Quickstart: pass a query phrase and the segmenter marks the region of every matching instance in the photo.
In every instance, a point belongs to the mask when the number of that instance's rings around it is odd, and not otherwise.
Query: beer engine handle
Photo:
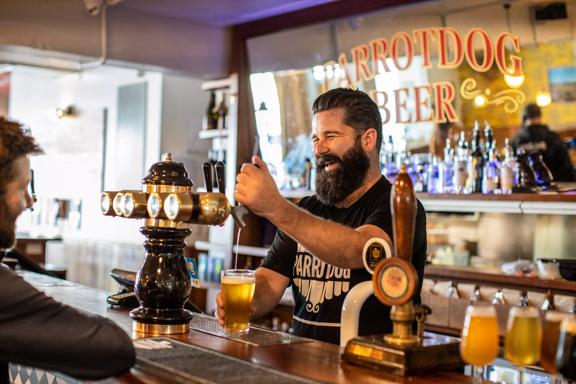
[[[204,177],[204,181],[207,193],[208,192],[212,192],[213,190],[212,175],[212,166],[210,162],[205,162],[202,166],[203,173]]]
[[[224,182],[225,174],[224,176],[225,170],[225,165],[222,161],[218,161],[215,166],[216,172],[217,180],[219,191],[220,193],[225,194],[225,180]]]

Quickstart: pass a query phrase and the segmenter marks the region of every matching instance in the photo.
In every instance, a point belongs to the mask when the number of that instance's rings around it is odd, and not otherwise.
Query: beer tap
[[[225,194],[225,165],[222,161],[218,161],[215,166],[217,180],[218,188],[220,193]]]
[[[209,162],[205,162],[202,167],[204,177],[205,187],[207,192],[211,192],[213,191],[212,170],[212,164]]]

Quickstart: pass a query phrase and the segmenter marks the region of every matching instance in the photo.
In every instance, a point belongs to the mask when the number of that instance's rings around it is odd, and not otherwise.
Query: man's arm
[[[135,364],[135,351],[131,340],[124,331],[107,319],[79,311],[56,301],[39,291],[10,271],[0,266],[0,361],[7,361],[61,372],[76,378],[93,380],[122,374]]]
[[[251,317],[256,318],[260,317],[271,311],[277,305],[281,298],[289,283],[289,278],[268,268],[261,267],[256,270],[256,286],[251,311]],[[221,326],[224,326],[225,309],[221,292],[216,295],[216,305],[217,317]]]
[[[315,216],[295,206],[280,195],[272,178],[265,165],[258,157],[254,157],[255,164],[244,164],[238,178],[237,190],[234,196],[237,201],[247,206],[256,214],[266,218],[317,257],[333,265],[344,268],[363,268],[363,262],[361,256],[364,245],[370,238],[377,237],[384,239],[391,244],[390,238],[384,230],[374,225],[364,225],[357,228],[352,228],[327,220]]]

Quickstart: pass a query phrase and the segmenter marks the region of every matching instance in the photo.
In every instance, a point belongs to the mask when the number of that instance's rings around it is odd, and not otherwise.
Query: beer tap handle
[[[222,161],[218,161],[215,166],[216,172],[217,180],[219,191],[220,193],[225,194],[225,183],[224,178],[225,166],[223,162]]]
[[[212,166],[210,162],[205,162],[202,166],[203,173],[206,190],[208,192],[212,192],[213,190],[212,175]]]

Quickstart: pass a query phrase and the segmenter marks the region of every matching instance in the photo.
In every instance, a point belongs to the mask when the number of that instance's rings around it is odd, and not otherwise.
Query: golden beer
[[[511,309],[508,321],[505,342],[505,358],[509,361],[520,366],[524,366],[538,362],[540,357],[542,334],[538,309],[527,307],[515,307]]]
[[[250,310],[255,288],[255,278],[254,271],[248,270],[236,270],[226,270],[222,271],[221,286],[222,284],[222,295],[224,304],[225,314],[224,320],[225,324],[224,328],[226,332],[235,333],[243,333],[248,331],[249,327],[249,322]]]
[[[462,332],[462,338],[460,348],[460,353],[463,360],[467,363],[476,366],[483,366],[489,363],[497,357],[499,344],[498,335],[498,326],[496,313],[493,307],[477,307],[469,306],[467,310],[464,326]]]
[[[542,366],[548,373],[555,374],[558,372],[556,365],[556,356],[560,331],[560,326],[563,319],[567,317],[567,314],[553,311],[548,311],[546,314],[543,326],[543,341],[541,347],[541,358],[540,362]]]

